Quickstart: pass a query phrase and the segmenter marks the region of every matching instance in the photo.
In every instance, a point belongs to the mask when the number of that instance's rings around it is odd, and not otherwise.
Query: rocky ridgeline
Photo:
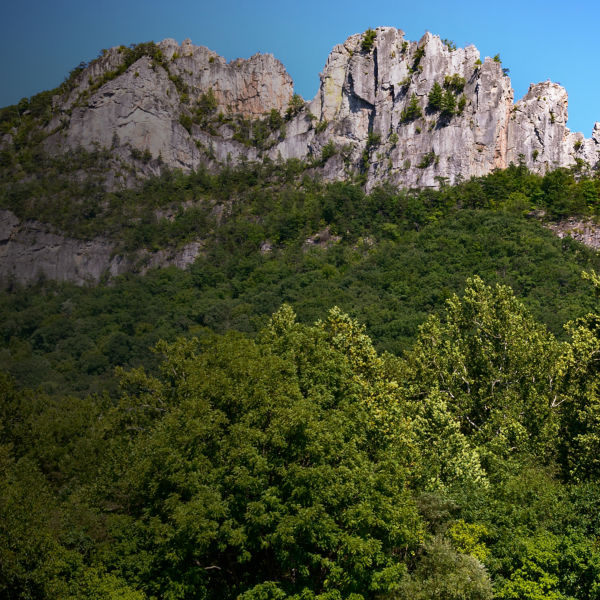
[[[197,139],[206,139],[205,135],[198,136],[181,125],[181,116],[189,113],[197,99],[210,89],[218,110],[252,119],[272,110],[284,112],[292,96],[293,84],[283,65],[271,55],[256,55],[248,59],[229,62],[207,48],[194,46],[187,40],[180,45],[169,38],[156,45],[164,58],[160,62],[149,56],[142,56],[122,73],[97,88],[97,82],[118,68],[128,51],[122,47],[111,48],[99,59],[91,63],[78,77],[77,84],[66,99],[57,97],[55,101],[55,116],[47,127],[49,131],[56,131],[45,140],[47,151],[58,152],[80,147],[90,150],[98,146],[114,149],[127,159],[131,149],[149,153],[171,168],[190,169],[207,160]],[[237,144],[231,149],[235,159],[246,149]],[[215,145],[220,143],[217,135]]]
[[[179,45],[169,38],[158,44],[164,58],[162,63],[144,55],[117,76],[94,90],[94,82],[121,64],[123,49],[113,48],[83,71],[68,98],[55,100],[55,117],[47,129],[57,131],[46,140],[46,147],[53,152],[74,148],[113,147],[128,159],[131,149],[148,153],[172,168],[192,169],[204,163],[247,160],[300,158],[314,161],[328,179],[338,179],[357,172],[366,174],[367,188],[386,180],[409,187],[437,186],[442,178],[450,183],[522,161],[535,173],[573,164],[579,159],[595,167],[600,157],[600,123],[596,123],[591,140],[567,129],[567,93],[561,86],[549,81],[531,85],[527,94],[515,104],[510,80],[499,61],[487,57],[482,62],[476,47],[455,48],[428,32],[417,42],[407,41],[400,29],[380,27],[372,40],[358,33],[333,49],[321,75],[320,90],[310,103],[289,108],[286,123],[275,123],[260,144],[252,143],[253,122],[272,113],[285,114],[293,96],[292,81],[279,61],[270,55],[256,55],[247,60],[227,61],[206,48],[195,46],[188,40]],[[430,99],[435,85],[442,89],[442,105]],[[246,138],[240,134],[240,123],[246,120]]]
[[[532,85],[524,98],[514,104],[511,83],[498,60],[487,58],[482,62],[476,48],[453,49],[429,32],[418,42],[407,42],[402,31],[391,28],[378,28],[372,51],[363,51],[363,35],[353,36],[332,51],[321,78],[321,88],[310,109],[332,123],[328,131],[341,144],[355,138],[358,146],[364,147],[370,132],[380,143],[369,149],[368,181],[372,184],[389,179],[402,185],[421,187],[435,185],[439,176],[452,183],[459,177],[466,178],[523,161],[532,171],[541,172],[557,167],[574,164],[577,157],[596,165],[600,148],[600,124],[596,124],[593,139],[585,140],[581,134],[571,134],[567,128],[567,93],[561,86],[548,82]],[[454,94],[456,106],[452,111],[436,109],[430,101],[430,95],[437,82],[444,96]]]
[[[406,40],[401,30],[383,27],[350,37],[332,50],[320,78],[320,89],[309,104],[293,93],[293,83],[282,64],[269,54],[228,62],[209,49],[167,39],[157,44],[112,48],[76,74],[52,101],[51,119],[45,126],[44,150],[54,154],[76,149],[110,148],[115,167],[105,176],[107,190],[138,183],[123,166],[132,163],[139,176],[158,174],[164,166],[185,170],[246,160],[303,158],[328,181],[361,174],[368,189],[386,181],[409,187],[432,187],[479,175],[522,161],[535,173],[578,163],[598,166],[600,147],[600,123],[595,124],[591,139],[567,130],[567,93],[561,86],[549,81],[531,85],[527,94],[515,103],[510,80],[498,59],[481,59],[476,47],[457,48],[428,32],[417,42]],[[15,280],[26,283],[40,276],[80,283],[100,280],[101,276],[168,264],[187,265],[201,252],[200,241],[178,251],[153,253],[141,249],[133,259],[115,256],[115,244],[106,238],[84,241],[65,237],[37,222],[21,222],[7,211],[0,214],[0,284]],[[13,133],[0,138],[0,146],[12,143]]]

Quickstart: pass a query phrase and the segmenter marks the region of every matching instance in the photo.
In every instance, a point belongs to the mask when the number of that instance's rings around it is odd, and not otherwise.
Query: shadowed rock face
[[[189,243],[178,249],[151,251],[140,249],[133,255],[124,256],[115,253],[116,244],[111,240],[100,237],[89,240],[71,238],[49,229],[47,225],[36,221],[21,222],[13,213],[7,210],[0,210],[0,289],[8,286],[13,282],[21,284],[28,284],[36,281],[40,278],[71,282],[80,285],[97,283],[104,277],[112,277],[129,272],[144,273],[155,267],[175,266],[182,269],[193,263],[202,251],[202,243],[198,241]]]
[[[191,168],[199,159],[197,148],[178,121],[180,100],[176,89],[164,69],[152,68],[152,60],[144,56],[122,75],[101,87],[84,106],[74,108],[64,141],[64,147],[74,148],[80,145],[89,150],[96,144],[102,147],[111,147],[115,141],[117,145],[128,144],[137,149],[150,151],[153,156],[161,156],[166,163],[175,168]]]

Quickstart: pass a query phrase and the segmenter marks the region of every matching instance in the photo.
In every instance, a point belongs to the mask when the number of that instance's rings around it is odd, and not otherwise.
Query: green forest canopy
[[[597,254],[566,238],[560,241],[533,216],[543,211],[555,217],[565,210],[593,217],[599,204],[599,181],[565,169],[540,177],[519,166],[437,190],[400,190],[390,187],[376,188],[366,195],[359,185],[347,182],[323,183],[306,175],[306,166],[298,162],[251,164],[211,174],[203,170],[189,175],[168,171],[143,183],[142,188],[105,193],[91,166],[109,159],[109,151],[99,157],[83,153],[66,161],[45,157],[25,164],[31,172],[21,180],[7,167],[0,202],[23,218],[39,217],[80,237],[100,235],[121,239],[120,251],[134,252],[141,247],[155,249],[200,238],[204,253],[189,270],[162,269],[144,277],[126,276],[92,289],[42,281],[34,290],[14,288],[0,295],[0,355],[3,365],[21,384],[59,393],[116,392],[113,368],[120,365],[156,367],[156,357],[148,350],[160,339],[174,340],[177,335],[233,329],[255,334],[283,301],[292,304],[302,322],[310,324],[335,304],[365,324],[377,348],[399,354],[411,345],[418,327],[431,312],[439,311],[450,294],[460,292],[471,275],[510,285],[540,321],[563,340],[563,324],[592,310],[594,295],[580,281],[580,271],[600,268]],[[69,169],[89,177],[81,182]],[[307,238],[324,240],[309,247]]]
[[[24,156],[27,147],[4,159],[1,204],[25,219],[35,214],[60,227],[62,215],[73,216],[73,234],[123,237],[123,252],[202,237],[207,251],[189,270],[163,269],[89,288],[42,281],[27,290],[16,286],[0,295],[0,356],[4,370],[0,385],[0,598],[237,599],[248,600],[428,599],[579,600],[600,596],[600,406],[597,389],[600,318],[593,286],[581,280],[581,271],[597,287],[598,255],[568,239],[558,240],[533,217],[535,209],[555,219],[571,213],[594,217],[599,207],[599,180],[562,169],[539,178],[519,166],[439,190],[413,191],[379,188],[367,195],[352,182],[325,184],[306,176],[306,164],[249,165],[215,175],[200,171],[189,176],[167,172],[138,189],[106,194],[101,186],[102,157],[88,157],[98,170],[81,190],[59,163]],[[174,210],[172,221],[156,217],[160,206]],[[324,243],[308,248],[306,239],[323,232]],[[20,179],[11,175],[15,160],[21,162]],[[185,212],[179,204],[192,199],[194,208]],[[271,251],[258,251],[266,239]]]
[[[107,397],[59,398],[17,389],[9,377],[2,378],[4,402],[2,411],[0,570],[4,597],[117,598],[424,598],[596,599],[600,583],[598,466],[600,404],[597,397],[598,315],[592,314],[569,325],[570,340],[561,342],[538,323],[506,286],[488,286],[474,277],[462,297],[451,296],[442,315],[429,317],[404,358],[377,352],[362,326],[336,308],[312,325],[300,325],[288,304],[276,312],[255,338],[235,332],[158,344],[162,361],[156,377],[141,369],[121,371],[119,399],[114,404]]]

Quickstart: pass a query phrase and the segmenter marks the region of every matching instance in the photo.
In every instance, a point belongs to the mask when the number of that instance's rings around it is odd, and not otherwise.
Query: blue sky
[[[271,52],[283,62],[295,83],[296,91],[309,100],[317,92],[319,74],[332,47],[350,35],[381,24],[403,29],[409,39],[418,40],[426,30],[452,40],[459,46],[474,43],[484,57],[500,53],[504,66],[509,68],[516,99],[525,93],[530,83],[550,79],[565,86],[569,94],[569,128],[589,136],[595,120],[600,121],[600,79],[598,69],[600,46],[597,40],[600,6],[598,1],[512,0],[485,2],[438,0],[354,1],[298,0],[294,2],[221,0],[180,0],[174,3],[151,0],[30,0],[24,3],[4,3],[0,26],[0,51],[3,58],[0,65],[0,106],[16,103],[20,98],[57,86],[79,61],[94,59],[102,48],[171,37],[180,42],[188,36],[195,44],[207,46],[229,59],[250,56],[257,52]]]

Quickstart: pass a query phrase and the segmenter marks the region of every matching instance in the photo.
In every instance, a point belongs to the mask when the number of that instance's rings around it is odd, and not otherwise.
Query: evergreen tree
[[[456,99],[454,94],[451,89],[447,89],[443,94],[440,107],[441,109],[442,115],[448,118],[452,117],[456,111]]]
[[[415,120],[421,117],[423,113],[419,103],[418,97],[413,93],[409,102],[408,106],[402,111],[400,120],[404,123],[407,123]]]
[[[443,94],[443,90],[441,85],[436,81],[433,86],[428,96],[428,105],[430,109],[436,111],[441,110],[442,106]]]

